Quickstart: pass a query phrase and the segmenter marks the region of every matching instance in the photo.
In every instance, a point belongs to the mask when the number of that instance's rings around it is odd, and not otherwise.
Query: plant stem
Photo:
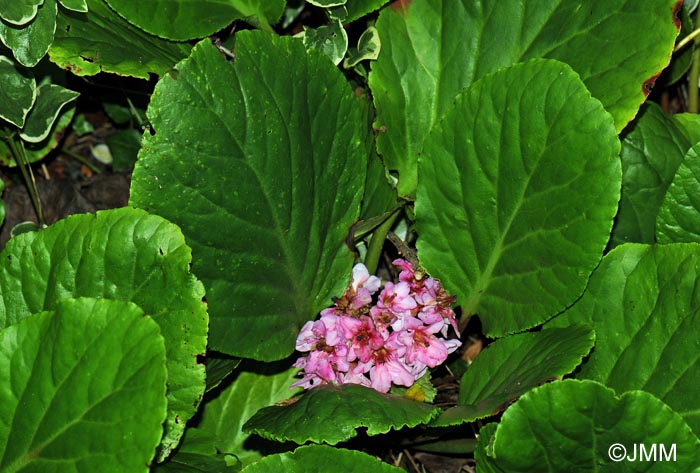
[[[41,227],[45,226],[45,222],[40,199],[33,172],[27,158],[23,142],[17,138],[16,132],[6,136],[6,141],[21,172],[26,185],[36,213],[39,225]]]
[[[688,78],[689,83],[688,86],[688,112],[693,113],[698,113],[699,109],[699,92],[698,81],[700,77],[700,36],[696,36],[694,39],[694,44],[695,48],[693,53],[691,67]],[[700,8],[698,8],[695,17],[695,23],[696,25],[700,24]]]
[[[364,263],[368,270],[369,274],[373,274],[376,272],[380,257],[387,235],[400,212],[400,208],[393,213],[380,225],[374,231],[370,240]]]

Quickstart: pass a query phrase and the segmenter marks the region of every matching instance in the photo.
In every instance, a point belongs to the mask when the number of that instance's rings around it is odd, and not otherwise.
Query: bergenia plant
[[[100,72],[153,80],[138,160],[132,172],[129,207],[69,217],[44,229],[12,238],[0,255],[0,383],[0,471],[218,472],[397,471],[571,472],[608,471],[697,471],[700,467],[700,351],[700,118],[698,108],[700,8],[691,0],[236,0],[226,1],[30,0],[0,3],[0,40],[10,49],[0,53],[0,119],[8,148],[33,138],[54,139],[74,92],[34,83],[44,62],[59,66],[75,85]],[[51,90],[59,95],[45,111],[40,106]],[[34,112],[43,126],[28,134]]]
[[[452,326],[459,337],[459,331],[451,304],[454,298],[448,297],[438,280],[415,273],[411,263],[398,258],[393,263],[402,268],[399,283],[387,282],[373,302],[373,297],[381,287],[377,276],[370,276],[366,267],[361,262],[354,267],[352,281],[342,296],[336,300],[333,307],[322,310],[319,321],[309,321],[302,328],[295,345],[297,351],[310,353],[296,361],[294,366],[302,369],[303,378],[291,385],[309,389],[322,384],[358,384],[371,387],[380,392],[388,392],[393,384],[409,387],[426,374],[427,370],[443,363],[449,354],[462,345],[459,339],[446,339],[448,327]]]

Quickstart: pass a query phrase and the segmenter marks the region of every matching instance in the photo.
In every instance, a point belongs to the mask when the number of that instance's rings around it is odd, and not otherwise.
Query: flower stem
[[[380,256],[387,236],[400,212],[397,207],[396,211],[389,215],[385,221],[375,229],[370,240],[365,258],[364,264],[368,270],[369,274],[375,274],[379,261]]]
[[[689,83],[688,86],[688,112],[693,113],[698,113],[699,109],[699,92],[698,81],[700,77],[700,36],[697,36],[693,39],[695,48],[693,53],[691,67],[688,78]],[[700,8],[698,8],[695,17],[695,23],[696,25],[700,24]]]
[[[17,138],[17,133],[10,133],[5,136],[6,141],[14,158],[17,163],[26,185],[37,216],[38,222],[41,227],[45,226],[45,222],[43,214],[41,202],[33,173],[27,157],[23,142]]]

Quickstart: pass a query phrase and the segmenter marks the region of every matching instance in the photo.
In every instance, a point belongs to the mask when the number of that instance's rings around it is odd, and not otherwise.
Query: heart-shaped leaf
[[[668,188],[683,158],[691,146],[700,140],[700,117],[696,114],[681,114],[672,116],[665,114],[659,106],[649,102],[643,108],[629,131],[623,136],[621,156],[623,175],[620,203],[612,238],[615,245],[627,242],[654,243],[655,222]]]
[[[69,299],[56,304],[53,311],[36,314],[0,331],[0,371],[5,374],[0,378],[0,469],[4,472],[29,471],[91,471],[146,472],[162,434],[162,424],[166,415],[166,392],[165,346],[157,324],[134,304],[104,299]]]
[[[189,271],[190,251],[177,227],[161,218],[135,209],[124,208],[90,214],[71,216],[39,232],[27,233],[12,238],[0,255],[0,328],[17,322],[36,312],[53,309],[60,300],[82,296],[122,300],[136,303],[159,324],[166,344],[168,375],[168,414],[161,453],[162,458],[177,444],[187,421],[195,412],[204,390],[204,367],[197,362],[197,357],[205,353],[207,337],[207,314],[202,299],[204,293],[202,285]]]
[[[549,380],[560,377],[573,371],[592,347],[594,342],[594,332],[589,328],[581,326],[572,326],[561,329],[550,329],[535,333],[525,333],[502,338],[494,342],[478,355],[461,379],[458,405],[443,412],[431,425],[442,426],[461,424],[496,414],[510,403],[531,389]]]
[[[700,242],[700,142],[691,147],[680,164],[664,198],[656,220],[656,238],[659,243],[684,242]]]
[[[51,61],[77,75],[92,75],[102,72],[111,72],[123,75],[147,79],[150,73],[164,74],[189,53],[191,46],[186,43],[173,42],[152,35],[132,25],[121,17],[102,0],[87,0],[88,13],[61,10],[58,15],[56,35],[49,51]],[[136,2],[135,4],[144,9],[152,3]]]
[[[479,456],[480,466],[486,463],[484,471],[505,471],[511,473],[559,472],[586,473],[593,471],[623,471],[627,472],[670,471],[696,471],[700,462],[700,442],[680,416],[651,394],[641,391],[631,391],[617,397],[613,391],[598,383],[590,381],[567,380],[549,384],[531,391],[506,410],[495,432],[489,429],[479,442],[490,441],[488,445],[477,450],[488,454]],[[641,445],[655,452],[652,460],[645,461],[640,453]]]
[[[229,62],[208,40],[197,44],[191,57],[177,66],[178,73],[164,78],[157,86],[147,112],[156,135],[146,135],[131,183],[131,204],[164,216],[180,225],[196,255],[193,270],[205,283],[211,322],[210,347],[223,353],[269,361],[291,355],[299,328],[342,293],[348,281],[354,257],[344,242],[358,214],[366,173],[369,135],[360,99],[356,98],[344,77],[326,57],[314,51],[306,51],[301,41],[288,37],[275,37],[261,31],[243,31],[237,35],[236,60]]]
[[[399,429],[406,426],[411,427],[427,423],[441,411],[438,407],[389,394],[384,394],[363,386],[350,384],[340,385],[322,385],[307,392],[294,403],[284,406],[271,406],[258,411],[243,427],[244,431],[248,431],[269,439],[281,441],[289,440],[301,444],[310,441],[318,443],[323,442],[333,445],[351,438],[357,434],[356,428],[366,427],[368,436],[385,433],[392,429]]]
[[[405,471],[401,469],[382,462],[367,454],[357,451],[330,447],[325,445],[310,445],[297,448],[294,452],[289,452],[267,456],[260,461],[244,468],[243,473],[276,473],[284,471],[286,473],[327,473],[330,469],[347,473],[399,473]]]
[[[574,71],[557,61],[539,59],[513,66],[481,79],[460,97],[429,135],[419,163],[420,177],[415,206],[419,258],[428,272],[441,280],[448,291],[457,294],[464,315],[480,314],[485,334],[499,336],[527,329],[543,322],[572,303],[583,291],[589,275],[598,263],[609,236],[618,201],[620,180],[619,143],[611,117],[589,93]]]
[[[201,413],[201,420],[186,432],[179,450],[172,459],[177,463],[180,451],[190,452],[196,449],[202,453],[209,450],[234,454],[242,464],[246,465],[258,460],[262,457],[261,453],[253,448],[246,447],[246,442],[250,439],[250,435],[243,432],[242,427],[258,410],[286,400],[299,391],[288,388],[294,382],[298,369],[294,368],[279,372],[273,372],[269,369],[258,367],[257,371],[242,370],[233,381],[219,391],[215,397],[204,404]]]
[[[276,23],[282,15],[285,4],[285,0],[201,0],[194,2],[190,0],[150,0],[146,2],[134,2],[130,0],[106,0],[108,5],[133,24],[154,35],[173,40],[180,41],[206,37],[219,31],[237,19],[244,19],[271,32],[270,24]]]
[[[551,322],[555,326],[585,323],[593,325],[596,332],[596,348],[576,376],[598,381],[620,392],[639,389],[652,393],[679,413],[696,433],[700,433],[700,387],[696,381],[700,376],[700,309],[700,244],[679,244],[652,246],[626,243],[611,251],[603,260],[591,278],[587,289],[580,301],[565,313]]]
[[[512,64],[532,58],[549,58],[568,63],[578,74],[591,92],[613,116],[618,132],[631,120],[646,97],[654,78],[669,62],[677,33],[675,11],[681,4],[676,0],[653,0],[645,2],[622,0],[575,2],[568,0],[415,0],[396,2],[382,11],[376,25],[383,45],[379,58],[373,65],[369,80],[377,110],[377,146],[388,168],[399,173],[398,191],[401,196],[413,196],[417,185],[417,160],[425,138],[431,128],[451,105],[455,96],[480,77]]]

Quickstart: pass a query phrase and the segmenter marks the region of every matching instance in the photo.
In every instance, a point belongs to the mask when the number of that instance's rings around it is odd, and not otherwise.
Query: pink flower
[[[348,361],[352,362],[358,359],[362,362],[368,362],[371,358],[373,352],[384,344],[384,340],[381,334],[375,327],[373,320],[367,316],[361,316],[360,318],[344,317],[340,320],[340,325],[343,330],[343,334],[349,345],[348,354]]]
[[[368,271],[364,264],[358,263],[353,267],[352,274],[352,279],[351,286],[354,291],[358,291],[359,288],[365,288],[370,294],[374,294],[379,288],[382,282],[375,276],[370,276]]]
[[[419,319],[411,318],[406,321],[406,325],[404,330],[398,333],[398,338],[406,347],[405,360],[407,364],[413,364],[417,361],[428,367],[432,368],[444,362],[450,352],[444,340],[437,338],[434,334],[440,330],[440,324],[435,324],[430,326],[424,325]],[[457,344],[451,343],[449,347],[453,352],[462,343],[456,339]]]
[[[387,282],[384,288],[379,295],[377,306],[381,309],[388,309],[395,313],[398,317],[410,315],[411,310],[416,308],[417,304],[411,295],[411,286],[406,282],[402,282],[395,284],[391,282]]]
[[[393,261],[392,260],[392,264],[401,268],[402,270],[399,275],[399,280],[402,282],[412,283],[415,282],[415,275],[413,267],[411,263],[405,260],[401,259],[397,259]]]
[[[354,374],[365,373],[369,373],[371,387],[380,392],[387,393],[390,389],[392,383],[405,386],[410,386],[416,381],[414,376],[403,362],[402,358],[406,348],[400,343],[394,333],[387,340],[382,347],[376,350],[372,355],[372,359],[366,363],[361,362],[357,364],[356,368],[352,370]]]

